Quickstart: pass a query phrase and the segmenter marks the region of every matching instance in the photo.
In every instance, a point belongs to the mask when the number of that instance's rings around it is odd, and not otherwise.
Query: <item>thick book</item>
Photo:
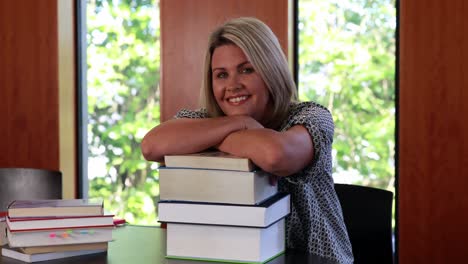
[[[8,229],[7,230],[8,243],[11,248],[22,247],[51,246],[63,245],[95,243],[107,242],[112,241],[112,235],[113,227],[109,228],[87,228],[85,229],[81,228],[63,229],[59,230],[55,229],[39,231],[12,231]]]
[[[2,254],[3,256],[29,263],[50,260],[59,259],[78,256],[94,254],[107,252],[107,249],[89,250],[69,251],[34,254],[29,254],[23,253],[17,250],[9,248],[2,248]]]
[[[170,200],[219,203],[242,204],[247,204],[251,205],[260,203],[273,195],[277,192],[277,186],[272,186],[269,181],[269,174],[260,170],[251,172],[203,169],[171,168],[162,166],[159,170],[160,196],[160,200]]]
[[[57,217],[80,216],[90,216],[103,215],[103,199],[72,199],[70,200],[15,200],[9,205],[7,210],[9,218],[26,217]]]
[[[47,246],[30,247],[16,248],[14,249],[22,253],[29,254],[36,254],[56,252],[72,251],[91,250],[107,250],[108,248],[108,242],[104,242],[100,243],[78,244],[67,245]]]
[[[158,214],[160,222],[201,224],[214,225],[249,226],[252,227],[267,227],[290,213],[290,194],[279,193],[257,205],[243,205],[221,204],[186,202],[170,201],[160,201],[158,204]]]
[[[231,170],[242,171],[252,171],[255,167],[251,160],[247,158],[238,157],[224,152],[218,151],[206,151],[204,152],[196,153],[192,154],[176,155],[168,155],[164,157],[165,166],[170,167],[192,168],[209,169]]]
[[[81,216],[63,217],[41,218],[33,218],[29,217],[25,218],[13,218],[7,217],[7,224],[8,228],[12,231],[23,231],[46,230],[57,229],[80,228],[86,228],[109,227],[114,227],[113,219],[113,215],[103,215],[101,216]]]
[[[167,258],[228,262],[245,263],[264,263],[284,253],[285,249],[285,223],[284,218],[266,228],[239,227],[210,225],[187,224],[167,223]]]

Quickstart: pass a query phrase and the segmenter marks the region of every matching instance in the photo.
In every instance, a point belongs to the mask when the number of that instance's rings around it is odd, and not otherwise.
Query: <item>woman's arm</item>
[[[164,155],[193,153],[201,151],[217,145],[228,135],[233,132],[245,129],[254,128],[263,128],[260,124],[253,119],[247,116],[223,116],[225,117],[195,119],[187,118],[175,119],[167,121],[157,126],[148,132],[143,139],[141,145],[142,153],[146,160],[155,161],[163,161]]]
[[[288,176],[299,171],[309,164],[313,160],[314,150],[312,139],[306,128],[300,125],[297,125],[284,132],[279,132],[269,129],[251,129],[234,132],[227,136],[218,147],[219,150],[243,157],[248,157],[258,166],[264,170],[278,176]]]

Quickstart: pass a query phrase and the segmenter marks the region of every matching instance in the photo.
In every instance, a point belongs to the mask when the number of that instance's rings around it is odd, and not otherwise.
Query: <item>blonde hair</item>
[[[296,99],[296,87],[285,56],[276,37],[269,27],[261,21],[255,18],[245,17],[230,20],[213,31],[209,37],[208,48],[206,52],[200,101],[201,107],[206,108],[209,117],[225,116],[225,115],[219,107],[213,94],[211,64],[212,56],[215,49],[223,45],[233,44],[239,47],[244,53],[255,69],[260,75],[264,81],[269,91],[272,108],[272,112],[267,116],[271,117],[263,125],[270,128],[278,128],[286,117],[289,109],[289,103]]]

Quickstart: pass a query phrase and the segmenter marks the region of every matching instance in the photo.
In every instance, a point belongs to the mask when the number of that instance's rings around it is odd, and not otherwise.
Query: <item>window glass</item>
[[[88,138],[88,161],[89,197],[104,197],[106,210],[134,224],[157,225],[157,215],[156,211],[159,194],[158,174],[156,168],[157,163],[147,163],[140,153],[140,142],[145,133],[159,122],[159,61],[160,57],[159,44],[159,17],[158,0],[88,0],[86,8],[87,14],[87,48]]]
[[[299,47],[298,51],[299,69],[299,80],[298,89],[301,100],[313,100],[325,106],[332,112],[335,123],[335,135],[333,147],[334,163],[334,176],[335,182],[356,184],[376,187],[394,191],[395,160],[395,41],[396,17],[395,0],[299,0]]]

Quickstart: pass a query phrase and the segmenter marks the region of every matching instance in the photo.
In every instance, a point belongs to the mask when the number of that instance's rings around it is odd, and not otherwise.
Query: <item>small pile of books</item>
[[[108,242],[112,240],[112,232],[114,228],[113,215],[104,215],[103,200],[73,199],[75,200],[15,200],[8,206],[6,220],[6,235],[9,247],[2,247],[2,255],[26,262],[34,262],[76,256],[107,252]]]
[[[264,263],[283,253],[285,249],[285,223],[284,219],[290,212],[290,198],[288,194],[278,193],[277,187],[270,184],[268,174],[256,168],[249,159],[236,157],[217,151],[185,155],[174,155],[165,157],[165,166],[159,168],[160,186],[160,201],[158,205],[159,221],[167,224],[167,258],[246,263]]]

